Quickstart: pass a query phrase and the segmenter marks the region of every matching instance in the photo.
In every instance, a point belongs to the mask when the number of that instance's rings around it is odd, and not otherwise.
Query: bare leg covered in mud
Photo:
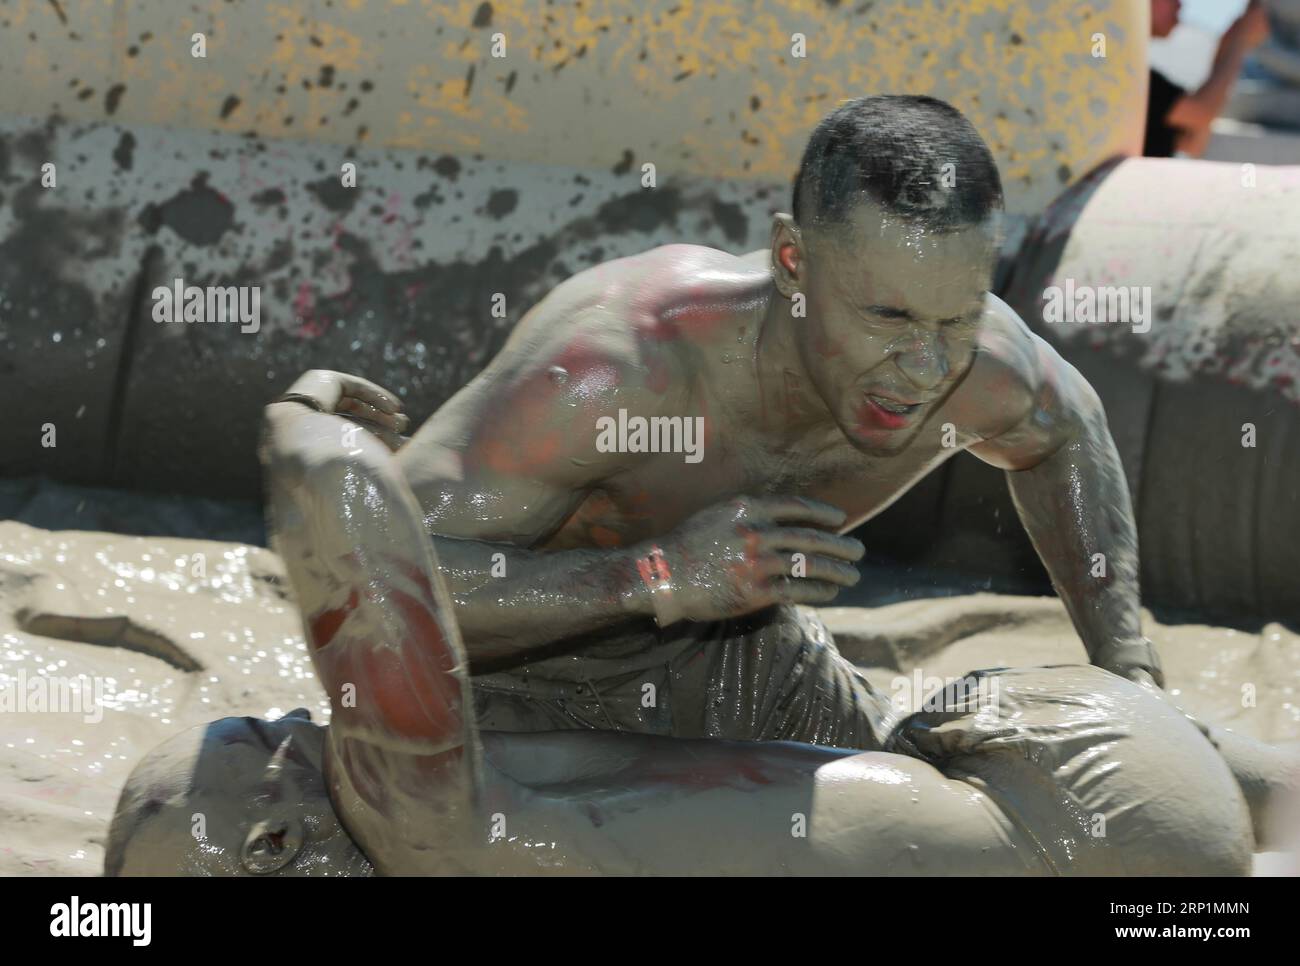
[[[328,729],[294,715],[275,723],[233,718],[176,738],[147,758],[128,782],[109,838],[109,873],[339,874],[373,869],[381,873],[512,873],[1231,874],[1249,871],[1251,837],[1246,810],[1220,757],[1184,718],[1148,690],[1093,667],[1031,669],[1002,676],[1001,708],[968,717],[954,706],[900,722],[890,741],[908,754],[848,751],[784,742],[736,742],[575,730],[528,734],[480,733],[471,714],[466,657],[416,502],[387,449],[344,419],[282,402],[267,410],[271,434],[265,454],[274,536],[302,610],[310,651],[333,710]],[[213,815],[201,843],[189,834],[195,812]],[[217,768],[211,746],[237,749]]]

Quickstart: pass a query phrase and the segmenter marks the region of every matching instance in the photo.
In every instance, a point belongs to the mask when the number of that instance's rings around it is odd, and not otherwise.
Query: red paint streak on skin
[[[666,283],[662,276],[651,275],[637,290],[635,297],[643,304],[656,306],[653,318],[639,321],[636,328],[639,336],[651,341],[664,342],[686,339],[693,342],[713,341],[727,333],[726,325],[734,318],[735,310],[728,296],[719,290],[716,282],[710,280],[700,281],[688,286],[683,294],[678,285]]]
[[[458,728],[461,722],[459,711],[461,684],[451,673],[456,666],[456,658],[442,627],[434,613],[431,600],[422,600],[394,588],[389,594],[390,601],[396,605],[409,629],[400,646],[403,657],[397,670],[399,679],[415,699],[426,698],[423,715],[411,725],[415,729],[432,724],[440,735],[448,729]]]
[[[648,780],[661,782],[676,787],[683,787],[701,791],[719,788],[734,788],[746,790],[748,786],[773,784],[773,779],[742,754],[734,754],[724,758],[709,758],[680,765],[650,765],[644,776]]]
[[[438,746],[455,742],[458,747],[427,757],[418,767],[444,770],[458,763],[463,755],[457,739],[465,736],[461,681],[452,673],[457,665],[456,655],[439,619],[431,581],[420,567],[388,555],[389,562],[415,584],[415,594],[383,584],[368,589],[367,596],[398,618],[399,628],[377,641],[369,637],[369,624],[362,623],[363,632],[344,630],[347,616],[359,606],[360,590],[353,588],[345,606],[323,611],[308,621],[314,647],[313,662],[327,693],[337,697],[345,683],[357,686],[356,706],[334,706],[335,717],[360,724],[362,732],[373,730]],[[328,651],[323,648],[336,639],[339,643]]]
[[[591,526],[588,532],[589,536],[596,546],[605,549],[613,549],[622,546],[622,537],[617,531],[601,526]]]
[[[673,321],[657,319],[650,323],[641,323],[637,325],[637,335],[656,342],[669,342],[679,340],[683,337],[678,327]]]
[[[430,600],[434,599],[433,589],[430,581],[422,569],[411,564],[393,560],[396,564],[403,573],[419,587]],[[387,559],[394,560],[391,556]]]
[[[582,534],[585,540],[607,550],[623,546],[623,536],[616,530],[604,524],[621,516],[618,506],[605,490],[593,490],[586,498],[562,528],[562,532]]]
[[[690,292],[691,302],[673,311],[672,321],[679,325],[685,324],[694,329],[709,329],[717,323],[730,319],[734,313],[732,307],[724,301],[709,301],[718,297],[702,286],[696,286]]]
[[[343,607],[324,610],[311,617],[308,622],[310,643],[315,649],[325,648],[334,638],[347,616],[357,607],[359,599],[355,588]]]
[[[684,339],[697,344],[715,341],[727,334],[726,325],[734,318],[735,310],[726,297],[720,295],[707,284],[700,284],[690,289],[685,300],[674,304],[663,310],[663,315],[652,324],[639,326],[639,332],[656,341],[663,342]]]
[[[532,375],[517,385],[508,397],[495,407],[475,437],[482,441],[465,453],[465,465],[469,471],[484,467],[502,475],[528,475],[555,463],[567,450],[577,446],[585,447],[596,434],[589,410],[599,409],[603,412],[610,396],[622,383],[621,373],[600,352],[581,344],[568,346]],[[560,405],[561,395],[578,397],[584,405],[572,411]],[[561,383],[552,379],[549,370],[557,366],[563,368],[568,377]],[[567,425],[557,425],[557,416],[567,419]]]
[[[744,537],[745,550],[743,560],[731,562],[728,568],[735,579],[742,582],[748,582],[755,579],[754,569],[759,558],[761,537],[759,533],[743,525],[739,525],[736,529],[738,534]]]
[[[476,452],[477,458],[467,456],[466,465],[473,467],[480,463],[495,472],[505,475],[526,475],[540,468],[553,464],[560,452],[561,434],[554,431],[534,436],[531,440],[487,439]]]
[[[336,717],[399,737],[441,746],[462,735],[463,722],[460,681],[451,673],[456,658],[435,615],[432,598],[423,599],[390,587],[378,595],[400,616],[403,629],[394,636],[395,644],[363,638],[348,638],[342,650],[316,662],[319,675],[328,692],[336,696],[345,683],[357,686],[356,706],[335,706]]]

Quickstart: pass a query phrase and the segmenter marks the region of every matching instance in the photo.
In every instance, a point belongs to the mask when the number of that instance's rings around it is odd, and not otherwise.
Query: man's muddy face
[[[901,451],[915,438],[933,407],[953,388],[973,359],[979,322],[996,255],[996,224],[994,220],[942,235],[890,214],[869,200],[854,207],[849,227],[806,233],[803,290],[807,299],[807,321],[797,327],[803,364],[820,395],[847,438],[864,452],[886,454]]]

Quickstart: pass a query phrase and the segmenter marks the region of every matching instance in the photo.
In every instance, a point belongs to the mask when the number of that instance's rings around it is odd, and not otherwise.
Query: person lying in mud
[[[269,408],[270,437],[264,451],[275,542],[303,615],[310,655],[333,710],[326,729],[300,709],[277,721],[231,717],[187,731],[150,753],[129,777],[110,829],[104,870],[111,875],[300,875],[560,873],[653,874],[1241,874],[1251,869],[1251,817],[1230,771],[1199,730],[1155,691],[1086,665],[980,673],[997,681],[994,701],[967,700],[987,689],[952,686],[937,703],[890,728],[885,751],[852,751],[779,741],[729,741],[572,729],[529,734],[479,732],[471,705],[468,664],[432,541],[422,532],[420,507],[388,449],[344,418],[281,402]]]

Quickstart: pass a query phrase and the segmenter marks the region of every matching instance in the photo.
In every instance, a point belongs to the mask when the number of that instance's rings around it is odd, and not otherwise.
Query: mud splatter
[[[318,181],[306,184],[307,189],[317,198],[319,202],[332,212],[344,214],[352,210],[357,200],[358,194],[358,189],[344,187],[340,177],[329,176]]]
[[[452,181],[456,181],[461,169],[461,164],[459,160],[453,156],[449,155],[442,155],[434,162],[433,167],[436,173]]]
[[[518,200],[518,192],[513,189],[499,189],[492,192],[489,197],[486,207],[488,214],[495,218],[500,219],[515,210]]]
[[[134,151],[136,144],[136,140],[130,131],[124,131],[121,136],[112,154],[113,159],[118,168],[122,170],[131,170],[133,166]]]
[[[116,112],[122,97],[126,90],[126,85],[121,83],[113,85],[106,93],[105,100],[105,109],[107,114],[112,115]]]
[[[720,201],[715,199],[711,204],[711,209],[714,219],[722,229],[728,240],[737,245],[743,244],[747,239],[749,231],[747,218],[744,214],[739,205]]]
[[[286,201],[286,194],[279,188],[269,188],[254,195],[250,199],[254,205],[261,206],[266,206],[282,204]]]
[[[203,172],[194,178],[191,186],[160,205],[148,204],[137,221],[149,233],[155,233],[162,227],[169,228],[187,242],[201,247],[214,245],[231,227],[234,219],[234,208],[230,202],[206,184],[207,176]]]

